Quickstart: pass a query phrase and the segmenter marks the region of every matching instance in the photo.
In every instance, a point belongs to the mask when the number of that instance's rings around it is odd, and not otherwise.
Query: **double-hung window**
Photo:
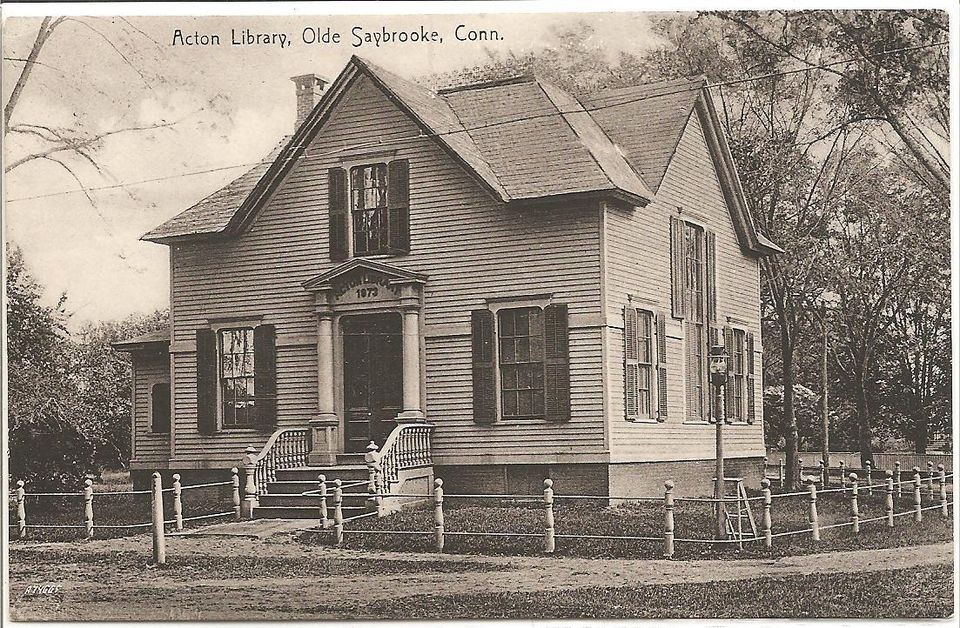
[[[704,268],[705,246],[704,230],[699,226],[684,222],[683,226],[684,236],[684,264],[685,272],[683,288],[683,295],[687,317],[685,328],[685,337],[687,348],[686,358],[688,418],[696,420],[706,420],[708,413],[707,369],[707,351],[708,341],[707,314],[705,304],[705,272]]]
[[[353,167],[350,171],[350,204],[352,221],[353,249],[355,255],[369,255],[389,252],[389,220],[387,198],[387,164],[379,163]]]
[[[729,333],[730,343],[728,350],[730,354],[730,369],[726,393],[732,398],[728,404],[728,420],[732,422],[742,422],[747,421],[748,364],[747,353],[746,332],[741,329],[732,328]]]
[[[625,413],[627,420],[665,420],[667,408],[666,403],[666,374],[664,317],[650,310],[640,309],[627,306],[624,311],[624,325]]]
[[[543,311],[538,307],[519,308],[499,310],[498,315],[501,411],[503,418],[544,418],[544,374]]]
[[[222,424],[224,428],[239,427],[250,427],[256,424],[256,406],[254,386],[254,330],[250,328],[220,329],[218,333],[219,365],[219,390]]]

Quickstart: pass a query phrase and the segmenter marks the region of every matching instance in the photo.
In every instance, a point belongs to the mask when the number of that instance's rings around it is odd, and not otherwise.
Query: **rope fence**
[[[673,497],[673,481],[664,482],[664,497],[635,497],[600,495],[554,495],[553,480],[545,480],[543,494],[445,494],[442,479],[437,478],[431,493],[369,493],[379,507],[386,499],[397,498],[428,500],[434,505],[433,529],[410,530],[346,528],[344,524],[360,517],[345,519],[342,513],[343,492],[341,483],[335,481],[331,491],[324,480],[320,489],[301,493],[320,497],[321,526],[315,530],[332,533],[335,546],[343,544],[345,535],[416,536],[433,536],[436,551],[443,552],[446,537],[479,537],[529,539],[543,539],[543,553],[554,554],[556,540],[630,541],[662,544],[664,557],[673,558],[676,544],[728,546],[762,542],[768,548],[772,548],[774,539],[807,535],[815,542],[820,542],[822,531],[851,529],[853,535],[859,534],[861,525],[884,520],[890,529],[898,517],[912,516],[915,522],[921,522],[923,512],[938,510],[943,518],[949,517],[953,502],[946,486],[953,476],[940,465],[937,473],[924,478],[916,466],[911,480],[894,481],[892,472],[888,472],[884,484],[859,484],[857,474],[851,473],[847,479],[849,483],[833,489],[819,490],[813,477],[806,479],[807,491],[772,494],[770,480],[764,477],[760,496],[726,496],[722,498]],[[616,535],[558,532],[555,525],[555,502],[577,500],[656,503],[662,507],[662,535]],[[512,531],[446,530],[444,502],[451,499],[494,500],[502,502],[530,501],[543,509],[542,532]],[[678,537],[675,532],[675,508],[678,503],[705,504],[717,509],[736,502],[761,503],[758,519],[760,525],[739,534],[728,534],[715,538]],[[773,531],[774,504],[786,498],[803,498],[800,505],[807,511],[807,525],[798,529]],[[848,505],[844,520],[821,523],[817,494],[840,498],[823,503]],[[881,504],[885,511],[883,516],[860,518],[860,496],[874,495],[874,489],[882,499],[871,500],[872,507]],[[896,513],[897,501],[907,503],[908,508]],[[904,485],[910,488],[906,501],[902,497]],[[332,503],[333,518],[329,518],[328,501]],[[385,514],[377,511],[366,514],[370,516]]]
[[[172,474],[172,485],[163,489],[159,473],[154,473],[151,490],[95,491],[92,479],[86,478],[83,491],[71,492],[27,491],[24,480],[17,481],[13,497],[15,511],[9,528],[16,531],[15,539],[24,540],[30,538],[29,530],[65,531],[82,530],[81,539],[94,539],[97,530],[120,532],[143,532],[153,527],[155,536],[164,534],[164,526],[171,526],[178,532],[182,531],[185,523],[227,517],[240,518],[240,486],[238,469],[233,468],[229,480],[182,485],[180,474]],[[185,501],[188,507],[197,507],[201,512],[194,514],[184,512],[184,494],[199,489],[207,489],[215,487],[232,487],[232,509],[206,513],[212,508],[203,508],[204,502]],[[44,509],[37,499],[50,498],[82,498],[82,505],[75,513],[59,504]],[[150,503],[121,504],[117,501],[127,496],[136,499],[150,495]],[[81,522],[50,522],[50,519],[64,519],[75,516]],[[165,511],[173,516],[164,518]],[[134,521],[122,521],[127,517]]]

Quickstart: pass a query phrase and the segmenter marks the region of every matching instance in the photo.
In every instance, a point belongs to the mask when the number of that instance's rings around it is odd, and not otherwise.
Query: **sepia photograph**
[[[938,619],[955,618],[954,390],[957,201],[956,150],[958,7],[808,9],[785,5],[731,11],[704,4],[670,12],[536,3],[369,3],[202,3],[3,5],[2,11],[4,614],[12,622],[65,622],[689,619]]]

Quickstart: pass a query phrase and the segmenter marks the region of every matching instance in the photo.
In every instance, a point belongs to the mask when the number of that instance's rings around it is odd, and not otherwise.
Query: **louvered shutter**
[[[705,232],[706,255],[706,290],[708,314],[708,320],[711,324],[716,322],[717,314],[716,265],[716,234],[709,230]]]
[[[672,296],[672,316],[682,319],[685,315],[684,289],[686,264],[684,241],[684,222],[675,216],[671,216],[670,223],[671,286]]]
[[[170,432],[171,404],[171,388],[169,383],[157,383],[152,386],[151,391],[151,431],[154,433],[160,433],[167,434]]]
[[[405,159],[392,160],[388,165],[388,228],[390,249],[394,252],[409,252],[409,161]]]
[[[636,420],[639,414],[638,399],[638,356],[639,352],[637,334],[638,323],[636,310],[628,305],[624,310],[624,358],[625,386],[625,419],[631,421]]]
[[[197,401],[197,422],[199,434],[215,434],[218,430],[217,393],[217,365],[218,367],[216,333],[210,329],[197,329],[196,334],[196,367]]]
[[[754,362],[754,335],[751,333],[746,333],[746,361],[747,375],[746,380],[747,392],[747,422],[751,424],[755,422],[755,385]]]
[[[727,381],[724,387],[724,417],[727,423],[741,419],[736,415],[735,392],[735,388],[737,384],[736,377],[732,378],[728,376]],[[735,346],[734,330],[728,326],[723,327],[723,339],[724,345],[728,358],[728,374],[732,370]]]
[[[568,421],[570,417],[570,391],[568,310],[566,304],[551,304],[544,308],[544,382],[545,416],[546,420],[556,422]]]
[[[708,422],[715,423],[720,410],[720,399],[716,388],[711,381],[709,370],[709,356],[711,347],[720,343],[720,330],[714,326],[708,327],[707,341],[707,345],[704,349],[705,360],[706,364],[705,373],[705,382],[704,384],[707,388],[707,408]]]
[[[338,261],[346,259],[349,251],[348,240],[348,190],[347,173],[344,168],[329,168],[328,175],[329,255],[331,260]]]
[[[272,432],[276,426],[277,418],[276,358],[275,326],[266,324],[255,327],[254,332],[254,391],[257,421],[256,425],[259,430]]]
[[[666,316],[662,311],[655,314],[656,342],[656,372],[657,384],[656,388],[657,410],[656,417],[659,422],[667,421],[667,366],[666,335],[665,330]]]
[[[495,376],[496,368],[494,346],[494,315],[492,311],[485,309],[473,310],[471,314],[472,336],[473,414],[475,423],[490,424],[496,421],[496,401]]]

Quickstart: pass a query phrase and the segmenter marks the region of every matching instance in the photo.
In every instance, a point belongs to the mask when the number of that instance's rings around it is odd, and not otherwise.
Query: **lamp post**
[[[721,394],[724,393],[728,375],[728,357],[724,346],[719,345],[710,346],[709,361],[710,382],[716,389],[716,397],[718,401],[716,411],[716,449],[714,497],[717,501],[715,509],[717,538],[723,540],[726,536],[725,513],[722,500],[724,496],[724,462],[722,428],[725,419],[724,414],[725,404]]]
[[[816,302],[819,306],[818,318],[820,319],[822,335],[821,387],[821,400],[822,458],[824,466],[829,470],[830,462],[829,433],[829,407],[828,392],[829,388],[828,375],[828,347],[829,331],[827,319],[828,308],[836,303],[838,299],[837,295],[828,291],[824,291],[816,298]]]

